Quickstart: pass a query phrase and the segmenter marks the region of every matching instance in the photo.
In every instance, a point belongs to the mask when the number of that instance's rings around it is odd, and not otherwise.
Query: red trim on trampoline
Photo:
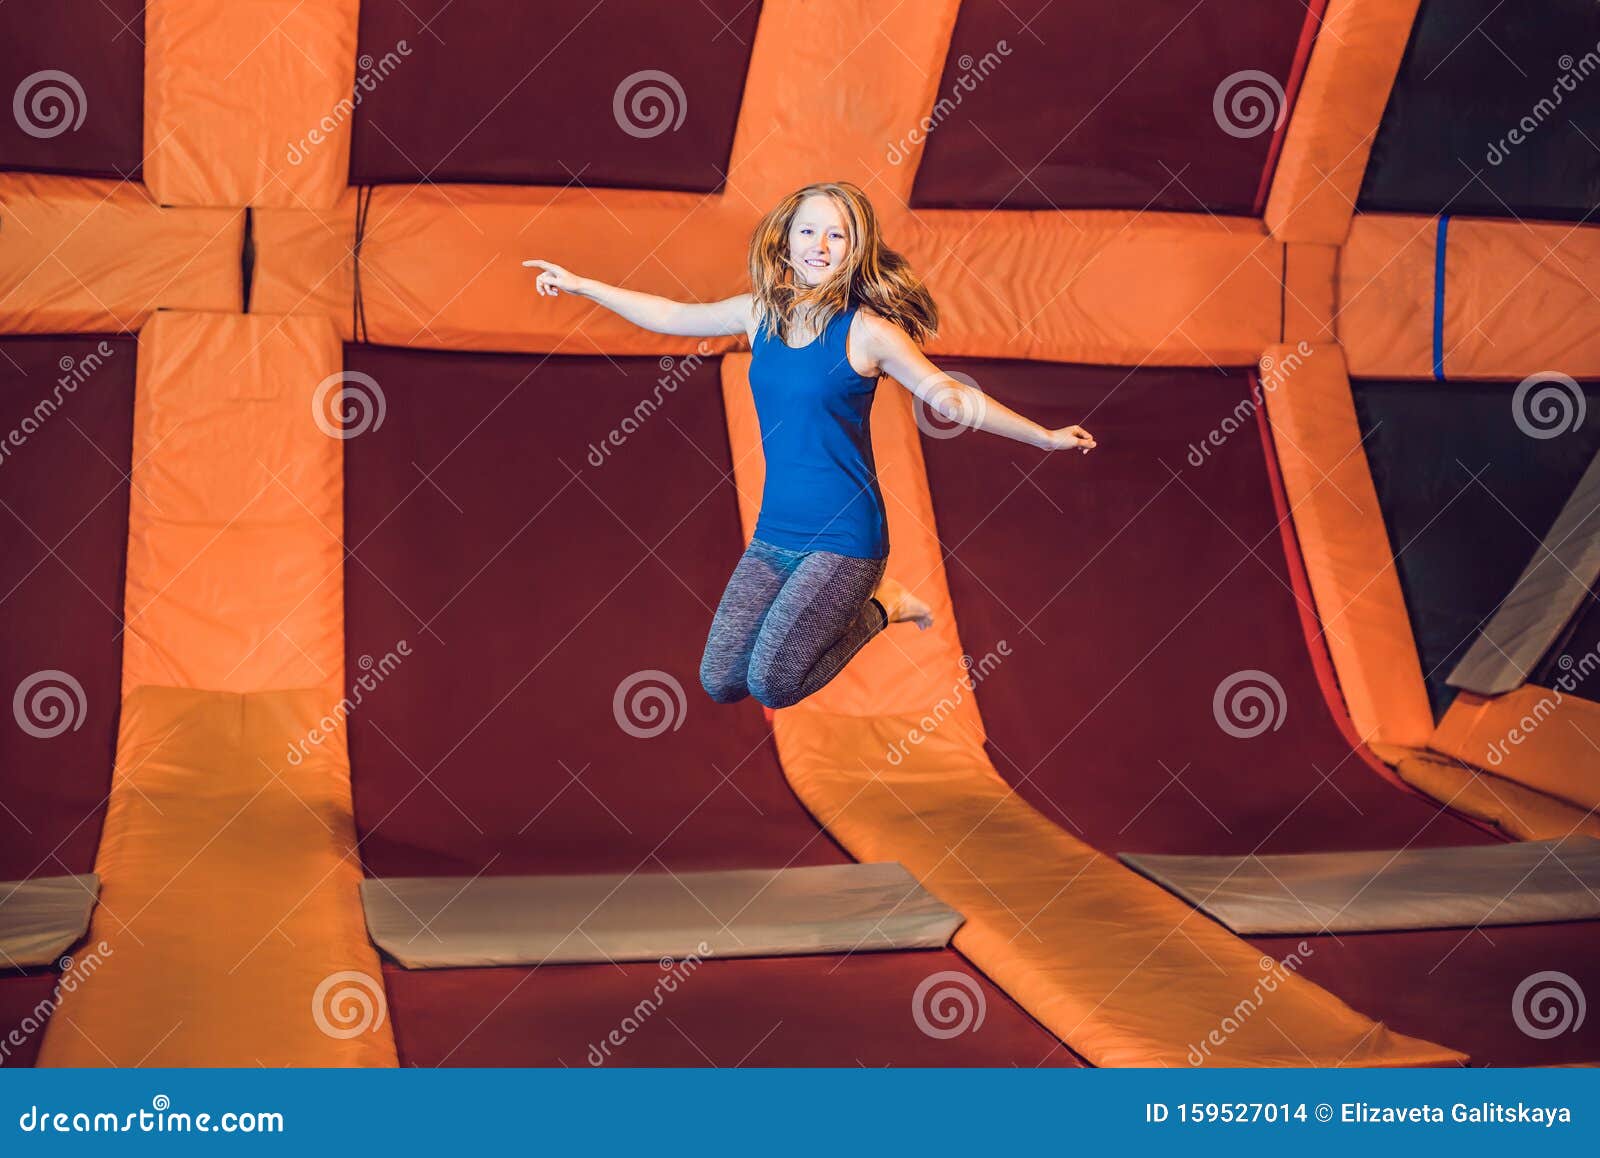
[[[1341,734],[1369,767],[1392,785],[1411,796],[1442,805],[1400,778],[1360,737],[1348,712],[1321,628],[1304,560],[1300,550],[1273,438],[1260,391],[1259,375],[1253,369],[1249,374],[1250,387],[1269,480],[1288,572],[1305,638],[1306,647],[1318,685],[1331,717]],[[1445,806],[1450,815],[1502,840],[1510,839],[1501,830],[1476,818]]]
[[[1285,88],[1285,104],[1288,112],[1271,139],[1253,207],[1256,215],[1264,213],[1272,181],[1308,64],[1310,54],[1329,0],[1309,0],[1306,18]]]

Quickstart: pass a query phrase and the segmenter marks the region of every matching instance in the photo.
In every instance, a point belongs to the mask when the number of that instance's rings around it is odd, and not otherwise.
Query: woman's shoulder
[[[856,319],[852,319],[851,331],[853,335],[861,339],[876,352],[907,338],[905,331],[895,322],[878,312],[869,305],[864,303],[855,308]]]

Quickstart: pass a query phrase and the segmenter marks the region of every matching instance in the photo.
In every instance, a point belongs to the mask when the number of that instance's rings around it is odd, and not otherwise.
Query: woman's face
[[[813,194],[805,199],[796,211],[789,230],[789,257],[798,277],[805,285],[817,285],[831,276],[845,261],[850,248],[849,235],[841,210],[832,198],[825,194]]]

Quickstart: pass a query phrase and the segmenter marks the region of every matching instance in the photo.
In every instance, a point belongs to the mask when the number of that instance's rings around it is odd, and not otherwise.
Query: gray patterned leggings
[[[887,626],[887,613],[872,595],[885,570],[886,560],[857,558],[824,551],[793,551],[754,539],[736,565],[711,624],[700,672],[702,685],[713,700],[729,704],[750,695],[769,708],[793,706],[831,681],[863,645]]]

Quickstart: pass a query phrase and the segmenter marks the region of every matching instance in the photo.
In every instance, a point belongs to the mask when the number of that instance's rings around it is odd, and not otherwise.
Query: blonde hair
[[[817,333],[853,303],[870,306],[874,312],[900,327],[919,345],[938,331],[938,308],[929,292],[902,255],[884,244],[876,213],[862,189],[849,182],[821,182],[805,186],[786,196],[764,217],[753,232],[749,252],[749,267],[757,326],[767,325],[784,341],[801,314],[811,319]],[[851,243],[843,265],[818,286],[808,286],[797,280],[789,256],[789,233],[795,214],[806,198],[820,193],[829,196],[839,208]]]

